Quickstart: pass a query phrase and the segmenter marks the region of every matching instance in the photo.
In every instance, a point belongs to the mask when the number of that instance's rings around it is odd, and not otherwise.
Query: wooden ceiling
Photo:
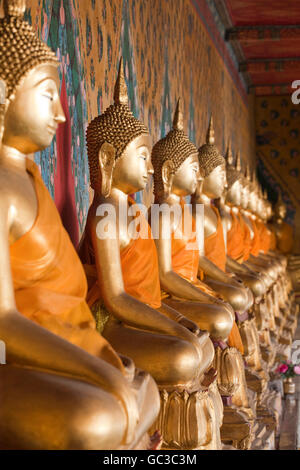
[[[294,80],[300,80],[300,0],[215,0],[215,5],[221,17],[226,28],[226,40],[231,44],[239,63],[239,70],[243,74],[249,89],[257,95],[291,94],[292,90],[291,85]]]

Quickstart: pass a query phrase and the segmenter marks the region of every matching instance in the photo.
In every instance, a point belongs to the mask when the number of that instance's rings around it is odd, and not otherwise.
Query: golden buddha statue
[[[226,178],[225,159],[219,152],[215,144],[213,122],[211,117],[207,134],[206,143],[199,150],[198,155],[200,167],[204,172],[204,180],[202,188],[199,186],[193,197],[192,201],[193,205],[198,204],[204,204],[204,239],[203,256],[200,257],[200,266],[203,272],[205,282],[218,292],[229,302],[236,312],[243,313],[249,309],[253,302],[253,298],[249,289],[244,287],[238,280],[234,274],[226,272],[226,254],[223,225],[218,209],[211,204],[211,200],[220,198],[223,194],[226,184]]]
[[[281,193],[279,193],[277,201],[274,207],[274,214],[269,204],[267,211],[267,215],[269,223],[268,227],[271,231],[273,235],[272,242],[273,256],[275,256],[281,260],[283,271],[286,272],[285,280],[291,284],[286,289],[290,293],[292,289],[297,293],[299,293],[300,287],[300,258],[299,254],[293,253],[293,246],[294,242],[293,237],[293,228],[285,222],[286,213],[287,211]],[[288,299],[292,305],[289,306],[294,309],[295,307],[295,295],[294,293],[288,297]],[[294,314],[294,319],[297,317]]]
[[[196,243],[193,251],[186,246],[196,241],[196,233],[193,234],[194,239],[187,239],[183,225],[177,224],[175,218],[164,217],[163,211],[160,215],[159,236],[155,238],[158,254],[161,285],[165,293],[164,303],[183,313],[195,322],[201,329],[209,331],[212,339],[227,341],[233,324],[233,310],[211,289],[198,279],[198,270],[199,250]],[[152,151],[152,162],[154,169],[154,192],[155,198],[154,203],[163,206],[172,208],[178,206],[183,223],[184,197],[193,193],[200,177],[197,156],[197,149],[188,139],[183,130],[183,118],[181,110],[180,100],[178,100],[172,129],[167,136],[155,144]],[[168,231],[168,237],[163,236],[162,230]],[[154,220],[152,226],[158,221]],[[191,220],[191,225],[195,221]]]
[[[143,445],[144,437],[159,412],[159,397],[156,385],[150,375],[135,370],[132,362],[124,357],[124,363],[107,342],[96,330],[94,319],[85,301],[87,286],[83,268],[68,235],[64,229],[56,208],[42,180],[37,167],[28,156],[49,146],[59,124],[65,121],[59,95],[58,61],[54,53],[36,37],[32,27],[22,19],[25,9],[25,0],[4,0],[4,17],[0,18],[0,79],[6,90],[6,99],[0,110],[0,237],[1,249],[0,278],[0,339],[6,343],[7,364],[0,368],[1,405],[0,410],[0,449],[98,449],[134,448]]]
[[[286,255],[291,253],[293,249],[293,231],[292,227],[285,222],[286,212],[287,212],[286,207],[283,201],[281,193],[279,193],[278,199],[275,205],[274,210],[274,214],[273,227],[275,232],[276,238],[276,249],[281,253]]]
[[[291,340],[290,332],[284,332],[284,322],[281,318],[280,308],[285,308],[283,297],[282,295],[278,295],[281,290],[280,284],[284,283],[282,279],[284,276],[282,262],[278,260],[269,254],[265,254],[264,238],[266,238],[264,231],[268,229],[262,221],[264,211],[261,191],[256,181],[251,177],[249,168],[247,165],[245,176],[241,175],[242,188],[241,209],[242,219],[249,232],[250,244],[249,257],[245,262],[246,266],[262,275],[267,288],[267,292],[264,296],[264,302],[257,311],[256,321],[259,332],[263,357],[271,367],[277,357],[287,357],[288,353],[286,347],[290,344]],[[275,345],[279,343],[278,347]]]
[[[241,206],[241,213],[244,222],[248,228],[250,235],[250,250],[248,259],[246,260],[246,264],[255,271],[261,271],[264,276],[264,281],[268,288],[273,284],[277,277],[276,269],[273,263],[269,263],[260,256],[261,248],[261,240],[260,235],[256,221],[257,217],[257,210],[259,210],[260,199],[258,193],[258,188],[254,181],[251,178],[249,166],[247,164],[245,174],[241,176],[242,189]]]
[[[274,295],[277,300],[279,311],[277,318],[277,324],[281,326],[281,341],[285,344],[290,345],[294,336],[297,326],[297,318],[298,308],[296,307],[295,296],[293,289],[297,290],[294,276],[297,271],[297,267],[291,265],[291,260],[288,262],[287,258],[280,249],[276,252],[277,237],[276,233],[277,231],[276,224],[268,223],[273,215],[272,206],[267,198],[267,194],[265,193],[260,195],[260,218],[263,222],[266,228],[262,236],[265,239],[267,239],[266,230],[269,235],[268,246],[268,250],[264,250],[263,256],[266,260],[270,260],[276,264],[278,275],[276,285],[274,285]],[[276,209],[279,214],[282,210],[282,215],[285,215],[285,209],[282,208],[283,204],[280,196]],[[291,227],[289,226],[288,232]],[[281,322],[279,319],[281,316]]]
[[[234,320],[232,307],[221,299],[221,295],[199,280],[200,258],[199,248],[197,241],[195,221],[190,212],[186,212],[184,206],[184,198],[194,193],[202,177],[199,168],[197,149],[183,132],[183,116],[179,99],[175,113],[172,130],[162,139],[154,145],[152,152],[152,161],[154,169],[154,185],[155,205],[167,210],[162,210],[159,215],[159,220],[153,220],[153,214],[151,209],[151,227],[158,226],[158,235],[155,239],[157,248],[161,283],[164,293],[164,302],[195,322],[200,328],[208,330],[216,348],[215,364],[218,371],[218,384],[222,395],[232,395],[232,401],[238,406],[238,410],[247,411],[252,418],[252,412],[249,408],[244,373],[244,366],[240,354],[234,347],[228,348],[227,342],[233,346],[243,347],[238,331],[233,330]],[[228,423],[230,407],[225,406],[224,426]],[[244,424],[246,418],[237,412],[235,419]],[[193,227],[191,235],[185,228],[186,224]],[[231,422],[231,430],[237,426],[237,422]],[[234,416],[234,409],[230,408],[231,416]],[[175,216],[176,211],[179,215],[179,222]]]
[[[245,353],[244,355],[248,366],[252,372],[252,376],[247,376],[247,383],[249,388],[253,390],[257,395],[256,408],[256,413],[265,422],[274,426],[278,419],[278,415],[272,406],[276,400],[276,396],[269,391],[267,386],[269,379],[268,368],[262,357],[259,333],[257,329],[256,320],[258,312],[264,315],[266,287],[259,273],[252,270],[243,263],[245,254],[247,250],[244,245],[245,235],[244,224],[239,209],[241,201],[241,194],[242,188],[240,180],[240,172],[241,168],[240,155],[237,156],[236,163],[234,166],[231,149],[229,143],[226,154],[226,166],[227,186],[221,206],[220,212],[225,232],[227,256],[226,268],[237,274],[244,284],[250,288],[254,296],[255,300],[254,306],[249,310],[249,318],[244,322],[239,324],[240,331],[243,342]]]
[[[215,371],[210,368],[215,351],[207,332],[200,331],[196,324],[162,302],[156,249],[150,228],[141,210],[137,208],[130,196],[138,191],[145,189],[149,175],[154,174],[151,162],[151,141],[147,127],[134,117],[128,106],[128,98],[121,60],[114,96],[114,104],[89,124],[87,131],[87,140],[91,185],[94,190],[94,198],[89,211],[86,228],[80,251],[88,275],[89,287],[88,301],[97,320],[98,328],[117,351],[133,358],[136,364],[151,373],[159,386],[161,394],[161,412],[155,426],[162,434],[165,448],[220,448],[220,430],[223,414],[223,405],[215,384],[209,385],[215,378]],[[100,236],[99,228],[106,225],[105,210],[112,210],[115,214],[110,223],[113,235]],[[137,229],[136,237],[130,230],[134,222]]]
[[[239,210],[241,200],[242,188],[240,178],[240,155],[237,156],[236,165],[233,164],[233,157],[230,144],[228,145],[226,156],[226,172],[227,186],[225,190],[223,209],[221,212],[221,217],[223,222],[225,243],[227,256],[226,261],[226,266],[228,270],[236,273],[246,286],[250,288],[255,298],[259,300],[266,291],[266,287],[260,274],[243,265],[245,254],[245,235],[243,223]]]

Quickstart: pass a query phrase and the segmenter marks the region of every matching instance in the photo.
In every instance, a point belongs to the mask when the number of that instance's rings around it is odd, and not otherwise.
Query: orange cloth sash
[[[141,212],[135,216],[139,216],[147,226],[148,232],[148,238],[144,239],[140,237],[136,239],[132,239],[128,246],[120,252],[120,257],[124,286],[126,293],[157,310],[161,305],[161,296],[159,274],[158,261],[156,247],[152,235],[151,228]],[[87,237],[84,242],[89,245],[86,250],[90,255],[89,260],[85,260],[94,268],[93,282],[89,290],[87,300],[91,307],[95,302],[101,298],[101,291],[97,279],[97,273],[95,267],[95,259],[92,246]],[[85,266],[86,270],[92,273],[91,266]],[[135,200],[128,198],[130,204],[135,204]]]
[[[225,271],[226,259],[226,255],[224,239],[223,227],[220,215],[218,209],[213,206],[211,206],[215,213],[217,217],[217,228],[215,232],[209,236],[205,238],[205,245],[204,243],[205,251],[205,256],[216,265],[223,271]]]
[[[257,220],[256,223],[259,232],[260,242],[260,250],[266,253],[269,251],[271,242],[271,231],[270,231],[262,220]]]
[[[250,255],[251,249],[252,244],[251,235],[249,228],[245,222],[241,213],[239,213],[239,220],[244,234],[243,241],[243,258],[242,262],[248,260]]]
[[[109,344],[97,331],[94,319],[85,300],[87,289],[86,279],[82,265],[66,231],[63,226],[57,210],[42,180],[37,165],[27,158],[26,163],[28,172],[33,176],[38,205],[38,214],[33,226],[27,233],[10,246],[11,265],[15,296],[17,307],[21,314],[45,328],[62,337],[92,354],[105,360],[121,370],[124,370],[121,361]]]
[[[239,219],[233,211],[231,211],[232,225],[230,229],[227,233],[227,255],[235,260],[239,260],[243,259],[244,251],[244,229],[240,223]]]
[[[174,233],[172,233],[171,245],[172,255],[172,265],[173,271],[190,282],[198,287],[201,291],[213,296],[216,297],[215,292],[208,286],[198,279],[199,259],[199,249],[197,245],[197,239],[195,231],[196,229],[196,224],[194,218],[192,218],[192,226],[193,236],[184,239],[182,235],[184,231],[183,229],[184,219],[183,215],[184,207],[184,202],[182,199],[180,203],[182,211],[182,222],[181,227],[178,225]],[[187,249],[188,244],[195,246],[195,249]]]
[[[250,219],[251,221],[252,226],[254,234],[253,239],[252,237],[251,254],[254,256],[258,256],[260,249],[260,236],[256,220]]]
[[[218,209],[213,206],[211,206],[215,212],[218,219],[217,229],[215,233],[206,238],[205,239],[205,256],[209,259],[223,271],[225,272],[226,260],[226,253],[224,239],[223,227],[220,215]],[[239,350],[243,355],[244,349],[242,341],[239,330],[235,321],[232,328],[232,329],[228,338],[228,343],[230,347],[234,347]]]
[[[274,251],[276,250],[276,235],[273,227],[271,226],[268,227],[268,228],[270,232],[270,245],[269,250]]]

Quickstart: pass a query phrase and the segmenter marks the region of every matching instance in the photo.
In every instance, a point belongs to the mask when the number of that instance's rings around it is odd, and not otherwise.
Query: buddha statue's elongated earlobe
[[[99,166],[101,170],[101,193],[106,199],[110,194],[111,190],[113,170],[115,165],[115,157],[116,151],[114,147],[110,144],[106,142],[104,142],[99,151],[98,157],[99,159]]]
[[[164,192],[164,193],[167,198],[170,194],[172,190],[172,186],[175,172],[173,162],[170,160],[168,160],[163,163],[162,170],[162,177]]]

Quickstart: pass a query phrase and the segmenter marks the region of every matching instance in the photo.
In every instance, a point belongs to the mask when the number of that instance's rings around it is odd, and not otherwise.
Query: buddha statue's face
[[[202,190],[205,195],[212,199],[220,198],[223,194],[226,186],[226,173],[225,164],[216,167],[209,175],[205,177]]]
[[[272,206],[270,202],[268,201],[267,200],[266,212],[267,216],[267,220],[270,220],[272,217]]]
[[[252,211],[259,217],[262,218],[263,212],[263,202],[261,198],[259,197],[257,197],[257,204],[255,208],[256,209]]]
[[[31,71],[18,88],[14,98],[11,101],[5,114],[4,125],[3,144],[12,147],[25,154],[30,154],[45,149],[50,145],[59,124],[65,121],[65,116],[60,102],[59,91],[59,77],[56,65],[40,65],[31,70]]]
[[[284,204],[280,204],[280,205],[276,207],[276,209],[275,213],[277,217],[283,220],[285,219],[286,215],[286,208]]]
[[[228,202],[234,205],[239,206],[241,203],[241,192],[242,190],[241,185],[239,180],[238,180],[234,182],[234,183],[228,190],[227,188],[226,197],[226,202]]]
[[[112,178],[112,187],[116,188],[127,194],[132,194],[144,189],[147,184],[149,176],[153,174],[153,167],[151,161],[151,154],[152,144],[151,137],[146,134],[142,134],[130,142],[125,149],[122,155],[116,160]]]
[[[199,168],[198,155],[194,154],[188,157],[180,166],[173,176],[172,185],[172,193],[176,194],[177,196],[184,197],[195,193],[198,184],[202,179]]]
[[[262,206],[261,217],[263,220],[267,220],[268,216],[267,215],[267,205],[265,200],[263,198],[262,202]]]
[[[249,188],[247,184],[243,183],[242,182],[241,200],[241,206],[243,209],[247,209],[248,205],[249,197]]]

